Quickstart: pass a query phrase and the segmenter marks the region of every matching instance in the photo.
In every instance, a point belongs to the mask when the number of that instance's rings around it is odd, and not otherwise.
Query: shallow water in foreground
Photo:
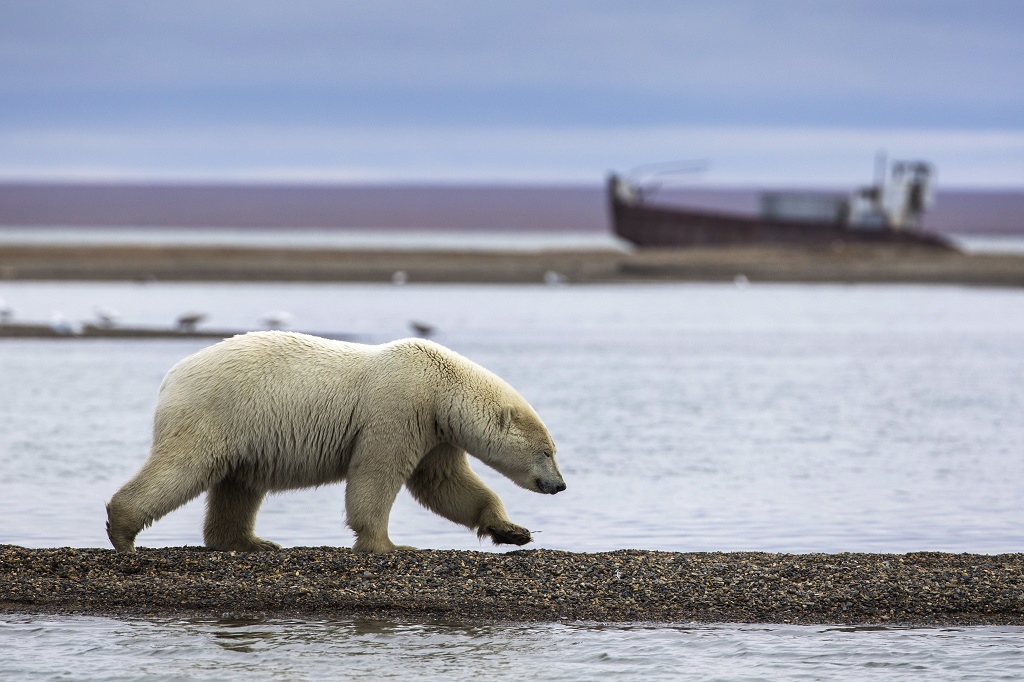
[[[972,680],[1020,679],[1024,672],[1024,628],[919,629],[733,625],[674,626],[569,624],[478,626],[322,621],[227,621],[199,620],[121,621],[102,618],[17,619],[0,622],[4,651],[0,656],[0,676],[10,680],[29,673],[52,678],[93,679],[316,679],[362,677],[377,679],[466,679],[475,675],[501,680],[674,679],[727,680],[917,680],[929,678]]]
[[[73,319],[89,318],[96,304],[116,308],[126,324],[167,324],[184,310],[206,310],[210,326],[251,328],[263,313],[284,309],[294,314],[294,328],[351,333],[372,344],[407,335],[411,319],[435,325],[436,338],[505,377],[534,404],[553,432],[569,490],[555,497],[531,495],[478,465],[476,469],[502,496],[513,520],[539,532],[533,546],[578,551],[630,548],[672,550],[1011,552],[1024,549],[1024,459],[1019,456],[1024,438],[1024,291],[954,287],[647,285],[609,287],[293,285],[164,285],[4,283],[0,293],[24,318],[45,319],[56,309]],[[128,621],[18,617],[0,627],[0,671],[75,672],[73,676],[249,677],[258,667],[296,678],[353,673],[438,676],[500,671],[508,678],[576,679],[614,674],[715,679],[883,679],[1021,677],[1020,631],[1009,628],[856,631],[826,628],[717,626],[687,627],[490,626],[484,627],[297,622]],[[0,542],[33,546],[105,546],[103,503],[144,459],[157,385],[170,365],[206,344],[194,341],[0,341]],[[342,485],[269,497],[259,518],[258,532],[285,545],[350,545],[342,514]],[[403,492],[392,516],[392,539],[424,547],[496,550],[420,508]],[[202,499],[162,519],[138,538],[145,547],[200,543]]]

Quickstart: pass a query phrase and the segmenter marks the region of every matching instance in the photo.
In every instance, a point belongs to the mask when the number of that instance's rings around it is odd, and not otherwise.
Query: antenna
[[[667,162],[649,163],[634,167],[625,173],[629,183],[641,189],[642,194],[654,194],[663,184],[662,177],[667,176],[678,176],[696,174],[706,171],[710,164],[708,159],[697,159],[695,160],[682,160]]]

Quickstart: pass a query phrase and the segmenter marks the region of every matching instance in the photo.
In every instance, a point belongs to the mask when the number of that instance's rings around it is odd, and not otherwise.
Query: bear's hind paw
[[[227,542],[207,542],[207,547],[216,551],[260,552],[271,552],[280,550],[281,546],[274,542],[255,537]]]

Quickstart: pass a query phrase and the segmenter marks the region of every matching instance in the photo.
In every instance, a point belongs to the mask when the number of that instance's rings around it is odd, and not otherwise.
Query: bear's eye
[[[552,457],[552,453],[549,451],[544,451],[543,454],[546,458],[550,458]]]

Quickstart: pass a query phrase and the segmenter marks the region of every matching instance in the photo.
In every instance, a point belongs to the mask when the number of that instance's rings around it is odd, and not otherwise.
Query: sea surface
[[[48,320],[56,310],[75,322],[92,319],[98,306],[117,311],[123,325],[170,326],[181,312],[206,312],[208,328],[258,329],[269,312],[290,312],[292,328],[377,343],[409,335],[411,321],[433,326],[433,337],[503,376],[535,406],[555,437],[568,491],[545,497],[518,488],[477,462],[476,469],[503,498],[512,520],[535,531],[535,547],[579,552],[631,548],[672,551],[871,552],[937,551],[995,553],[1023,551],[1024,540],[1024,290],[975,287],[852,285],[684,284],[577,286],[41,283],[3,282],[0,295],[22,320]],[[1024,630],[1017,628],[867,628],[742,625],[476,625],[472,623],[181,619],[147,620],[26,616],[0,617],[0,678],[315,679],[364,675],[373,678],[617,679],[1019,679],[1024,677]],[[196,340],[0,340],[0,542],[33,547],[106,547],[103,504],[145,459],[158,384],[170,365],[210,343]],[[270,496],[257,522],[258,534],[288,546],[351,545],[343,514],[343,485]],[[403,492],[391,517],[392,540],[421,547],[503,551],[419,507]],[[202,498],[143,531],[140,546],[200,545]]]

